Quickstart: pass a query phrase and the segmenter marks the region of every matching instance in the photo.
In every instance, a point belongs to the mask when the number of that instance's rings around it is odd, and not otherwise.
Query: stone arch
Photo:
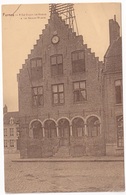
[[[39,121],[43,127],[42,121],[39,119],[34,119],[30,121],[32,122],[29,123],[29,130],[31,128],[31,124],[35,121]]]
[[[88,115],[85,119],[86,125],[87,123],[88,118],[93,117],[97,117],[99,119],[100,125],[101,123],[101,119],[98,115],[92,114],[90,115]]]
[[[46,119],[48,118],[44,119],[43,123],[43,127],[44,127],[44,123],[48,120],[54,121],[54,122],[56,125],[57,127],[57,121],[56,120],[52,118],[50,118]]]
[[[81,118],[84,122],[84,124],[86,124],[86,120],[81,116],[78,115],[74,117],[71,119],[71,123],[72,125],[72,121],[76,118]]]
[[[74,117],[72,120],[72,135],[75,137],[81,137],[85,135],[85,128],[84,119],[81,117]]]
[[[36,139],[41,139],[43,137],[42,130],[42,124],[40,120],[34,119],[36,120],[32,120],[30,123],[29,128],[30,128],[29,133],[29,137]]]
[[[88,116],[86,121],[87,127],[87,133],[89,137],[95,137],[99,136],[101,131],[100,130],[101,126],[100,123],[101,125],[100,118],[98,116],[94,115],[89,115],[91,116]]]
[[[45,133],[45,137],[49,138],[53,138],[57,136],[57,126],[55,120],[52,119],[48,119],[44,121],[44,127]]]
[[[58,123],[61,119],[65,119],[68,120],[70,125],[71,125],[71,122],[69,118],[65,117],[60,117],[57,121],[57,125]]]

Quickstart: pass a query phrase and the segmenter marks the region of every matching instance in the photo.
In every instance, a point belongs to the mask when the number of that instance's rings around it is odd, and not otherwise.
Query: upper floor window
[[[43,75],[42,59],[42,58],[34,58],[30,60],[31,70],[31,75],[32,79],[36,79],[35,78],[37,79],[42,77]]]
[[[78,81],[76,82],[73,83],[74,92],[73,90],[74,98],[74,102],[81,102],[86,100],[87,99],[86,88],[86,81]]]
[[[39,87],[33,87],[32,90],[32,98],[33,106],[35,106],[35,107],[43,105],[44,101],[43,91],[43,87],[41,86],[37,86]]]
[[[80,51],[76,51],[72,52],[71,56],[72,62],[72,71],[73,73],[80,72],[84,72],[85,70],[85,59],[84,50],[78,50]]]
[[[116,104],[118,104],[122,103],[122,80],[116,80],[115,83],[115,92],[116,100]]]
[[[52,85],[52,92],[53,104],[56,105],[63,104],[64,102],[64,84],[55,84],[57,85]]]
[[[60,53],[60,55],[55,55],[51,56],[50,60],[51,62],[51,75],[53,76],[58,75],[62,75],[63,73],[63,57]]]
[[[10,128],[10,136],[14,136],[14,128]]]
[[[7,136],[7,128],[4,128],[4,136]]]

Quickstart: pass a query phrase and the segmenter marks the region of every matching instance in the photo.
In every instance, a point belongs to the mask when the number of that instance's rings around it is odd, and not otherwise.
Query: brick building
[[[4,152],[7,153],[14,153],[18,151],[19,149],[19,123],[18,112],[9,112],[7,111],[7,107],[5,104],[4,111]]]
[[[104,125],[106,132],[106,153],[111,155],[114,154],[120,154],[124,152],[123,135],[123,108],[122,87],[122,41],[120,35],[120,28],[116,20],[116,18],[114,15],[114,20],[112,19],[109,20],[110,40],[110,45],[104,57],[104,62],[105,64],[103,72],[103,88],[104,112],[104,116],[105,120],[104,121]]]
[[[105,64],[99,60],[87,45],[85,44],[81,35],[76,35],[65,21],[61,18],[56,10],[53,10],[50,15],[48,22],[39,39],[23,65],[18,76],[19,107],[20,125],[20,131],[21,147],[20,152],[21,158],[25,158],[57,156],[59,157],[64,156],[106,155],[106,139],[108,144],[110,142],[115,143],[115,138],[110,139],[109,136],[113,138],[113,132],[116,139],[116,132],[115,128],[109,135],[110,130],[107,126],[115,125],[115,115],[111,116],[113,121],[107,124],[108,110],[106,109],[107,101],[105,92],[109,90],[106,82],[108,81],[107,76],[110,72],[108,67],[110,62],[107,62],[107,58],[111,55],[113,48],[110,46],[105,56]],[[115,39],[112,44],[116,44]],[[120,91],[117,88],[117,93]],[[113,148],[107,149],[107,151],[112,149]],[[112,86],[114,91],[116,89]]]

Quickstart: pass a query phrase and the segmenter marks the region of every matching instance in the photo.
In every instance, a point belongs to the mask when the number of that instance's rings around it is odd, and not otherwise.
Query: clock
[[[57,44],[59,41],[59,37],[56,35],[55,34],[52,38],[52,42],[53,44]]]

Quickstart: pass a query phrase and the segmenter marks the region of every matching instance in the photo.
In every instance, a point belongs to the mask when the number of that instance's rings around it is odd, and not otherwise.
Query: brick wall
[[[103,122],[102,113],[101,78],[101,70],[103,65],[91,50],[90,48],[87,48],[87,45],[83,43],[83,36],[78,36],[74,33],[68,27],[61,19],[56,13],[49,20],[48,24],[42,32],[42,34],[31,52],[28,56],[28,60],[27,58],[18,75],[18,80],[19,102],[19,110],[20,118],[27,117],[27,124],[30,124],[31,120],[35,119],[39,119],[43,122],[45,119],[52,118],[55,120],[57,120],[62,117],[66,117],[70,119],[76,116],[81,116],[85,118],[91,115],[97,115]],[[78,50],[85,50],[85,65],[86,69],[85,72],[77,73],[72,74],[71,52],[75,51]],[[73,82],[82,80],[86,80],[87,100],[82,103],[73,103]],[[64,83],[64,87],[65,101],[64,105],[56,106],[52,106],[52,98],[51,85],[59,83]],[[59,76],[55,76],[51,77],[50,56],[56,54],[63,54],[63,75]],[[41,57],[43,61],[43,78],[36,79],[32,80],[30,70],[30,59],[34,58],[37,57]],[[42,85],[44,89],[44,105],[40,107],[34,108],[32,105],[32,93],[31,88],[34,86],[40,86]],[[51,39],[55,31],[57,33],[60,39],[59,43],[55,45],[52,44]],[[103,126],[102,125],[101,134],[104,134]],[[27,138],[22,138],[23,140]]]

